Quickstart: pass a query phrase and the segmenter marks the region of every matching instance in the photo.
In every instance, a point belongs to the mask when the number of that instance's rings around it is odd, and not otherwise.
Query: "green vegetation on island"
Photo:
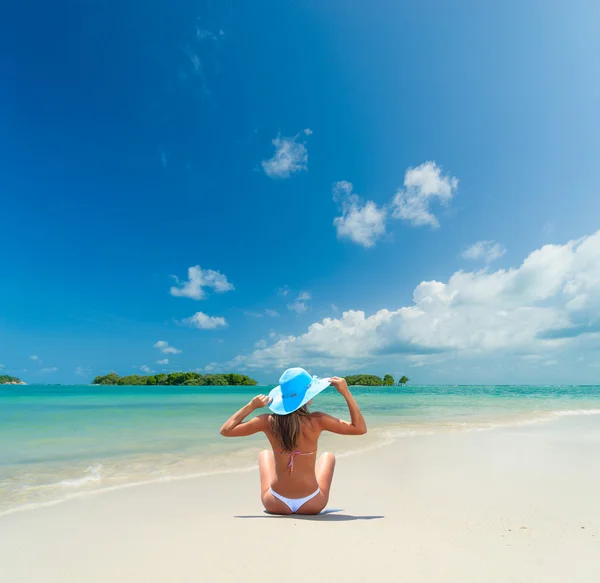
[[[24,382],[19,379],[19,378],[8,375],[0,375],[0,384],[25,384]]]
[[[376,375],[364,374],[358,375],[349,375],[344,377],[349,386],[395,386],[395,381],[393,375],[387,374],[382,378]],[[409,377],[403,376],[398,380],[398,385],[404,385],[409,381]]]
[[[117,374],[113,372],[103,376],[97,376],[91,383],[95,385],[150,385],[173,386],[254,386],[258,382],[245,375],[233,373],[223,374],[208,374],[204,375],[194,372],[176,372],[168,374],[161,374],[144,376],[140,375],[132,375],[121,377]]]

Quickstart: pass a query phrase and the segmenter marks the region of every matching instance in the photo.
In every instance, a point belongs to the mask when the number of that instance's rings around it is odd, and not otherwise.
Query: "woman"
[[[303,368],[293,368],[285,371],[280,380],[280,385],[272,390],[269,395],[259,395],[225,422],[220,434],[227,437],[242,437],[261,432],[265,432],[273,451],[263,450],[259,456],[259,465],[261,485],[261,500],[267,512],[275,514],[319,514],[327,504],[335,466],[335,455],[326,451],[316,462],[317,444],[321,431],[327,431],[344,435],[361,435],[367,432],[365,420],[344,379],[337,377],[322,379],[310,376]],[[321,412],[310,413],[307,408],[315,396],[332,384],[347,402],[351,421],[346,422]],[[253,410],[268,406],[273,414],[262,414],[247,421],[243,421]]]

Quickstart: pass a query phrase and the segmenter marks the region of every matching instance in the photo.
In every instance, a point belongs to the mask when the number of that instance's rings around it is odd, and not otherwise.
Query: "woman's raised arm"
[[[345,379],[338,377],[334,377],[329,381],[345,399],[348,406],[351,422],[344,421],[323,413],[314,414],[318,420],[322,429],[338,434],[349,435],[364,435],[367,431],[366,423],[358,405],[351,394]]]
[[[240,437],[252,435],[265,430],[267,423],[268,415],[260,415],[246,422],[243,421],[250,413],[259,408],[265,407],[270,403],[270,398],[265,395],[258,395],[228,419],[223,425],[220,431],[221,435],[227,437]]]

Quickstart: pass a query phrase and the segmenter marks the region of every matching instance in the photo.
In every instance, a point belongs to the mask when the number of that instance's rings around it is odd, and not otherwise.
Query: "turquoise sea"
[[[219,436],[219,428],[230,415],[257,394],[268,392],[271,387],[128,387],[0,385],[0,515],[21,508],[88,494],[101,489],[124,487],[149,481],[178,479],[210,473],[243,471],[255,467],[256,453],[267,444],[263,435],[242,439],[227,439]],[[412,435],[444,432],[492,430],[497,427],[548,422],[569,415],[600,415],[600,386],[422,386],[359,388],[352,389],[368,423],[369,431],[366,436],[354,437],[325,436],[320,445],[339,454],[348,454]],[[330,387],[315,400],[313,408],[348,418],[344,400]]]

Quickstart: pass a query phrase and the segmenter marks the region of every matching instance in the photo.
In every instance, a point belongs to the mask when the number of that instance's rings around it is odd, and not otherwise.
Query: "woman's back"
[[[287,452],[278,438],[273,432],[273,416],[269,414],[269,429],[266,433],[272,448],[275,461],[275,469],[276,477],[272,485],[273,489],[285,496],[296,497],[301,497],[315,490],[318,485],[315,472],[318,444],[318,440],[322,430],[318,422],[320,413],[310,413],[300,419],[301,427],[295,448]]]
[[[222,435],[228,437],[241,437],[264,432],[272,447],[272,451],[263,450],[259,457],[259,467],[261,482],[261,501],[268,512],[279,514],[299,513],[304,514],[318,514],[327,505],[335,464],[335,455],[325,452],[317,459],[318,440],[322,430],[344,435],[361,435],[366,433],[366,423],[343,378],[335,377],[324,379],[313,378],[303,369],[296,368],[285,371],[280,380],[280,386],[272,390],[269,396],[259,395],[225,422],[221,430]],[[320,412],[310,414],[306,408],[311,402],[312,398],[331,384],[346,400],[351,419],[350,423]],[[243,421],[253,410],[268,406],[273,413],[257,416],[247,421]]]

